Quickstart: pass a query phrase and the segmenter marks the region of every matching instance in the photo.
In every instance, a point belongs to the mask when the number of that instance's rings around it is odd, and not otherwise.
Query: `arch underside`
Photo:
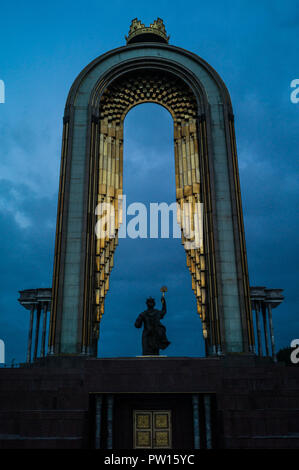
[[[178,206],[177,217],[182,233],[182,240],[186,253],[187,265],[191,274],[192,286],[197,302],[197,311],[201,318],[204,338],[212,344],[219,344],[220,340],[219,326],[215,317],[217,307],[214,302],[209,304],[207,293],[207,268],[213,264],[211,259],[206,259],[210,250],[206,249],[203,240],[207,240],[207,234],[202,239],[203,228],[207,229],[209,225],[207,206],[202,214],[200,203],[208,203],[208,199],[205,195],[207,189],[201,178],[200,160],[204,158],[206,136],[204,120],[197,122],[198,111],[195,96],[188,86],[180,79],[164,71],[141,70],[129,73],[114,81],[103,91],[100,101],[99,121],[92,123],[92,131],[91,158],[95,161],[93,171],[94,178],[89,190],[90,211],[91,217],[96,205],[113,207],[114,219],[110,219],[110,234],[108,230],[105,237],[96,238],[91,234],[88,248],[89,256],[86,261],[86,270],[89,274],[90,283],[86,286],[86,309],[84,316],[83,340],[87,346],[92,345],[95,353],[99,330],[99,326],[104,310],[105,297],[109,288],[109,276],[114,263],[114,252],[118,242],[118,230],[122,221],[121,204],[123,189],[123,124],[126,115],[131,108],[141,103],[152,102],[162,105],[171,113],[174,125],[174,141],[176,196]],[[102,214],[94,217],[91,225],[100,228]],[[208,279],[212,282],[212,272],[208,270]],[[89,304],[88,299],[94,299]]]

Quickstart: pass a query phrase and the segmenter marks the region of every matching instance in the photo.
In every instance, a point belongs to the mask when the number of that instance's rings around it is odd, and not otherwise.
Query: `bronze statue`
[[[159,349],[165,350],[170,344],[166,336],[166,330],[165,326],[161,324],[160,320],[165,316],[166,312],[166,301],[164,297],[164,291],[161,299],[162,305],[162,310],[155,310],[155,300],[150,296],[146,301],[148,309],[140,314],[136,320],[135,325],[136,328],[141,328],[142,324],[144,325],[142,337],[142,345],[143,355],[159,355]]]

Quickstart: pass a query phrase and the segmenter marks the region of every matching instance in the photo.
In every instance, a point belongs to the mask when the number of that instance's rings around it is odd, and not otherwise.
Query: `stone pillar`
[[[274,332],[273,326],[272,311],[271,303],[267,303],[268,313],[269,322],[270,332],[271,341],[272,357],[275,363],[277,361],[275,349]]]
[[[205,423],[206,439],[206,443],[207,449],[212,449],[212,439],[211,420],[211,399],[210,395],[204,395],[204,401],[205,419]]]
[[[41,357],[45,357],[45,344],[46,336],[47,320],[47,316],[48,304],[49,303],[45,302],[43,304],[43,323],[42,336],[41,353]]]
[[[39,302],[37,305],[37,311],[36,326],[35,343],[34,351],[34,355],[33,360],[35,361],[37,357],[38,344],[39,336],[39,327],[40,321],[41,307]]]
[[[194,449],[200,449],[200,435],[199,416],[199,398],[197,394],[193,394],[192,397],[193,413],[193,417],[194,437]]]
[[[259,316],[260,308],[260,302],[258,301],[259,302],[255,302],[256,323],[257,332],[258,348],[258,355],[261,356],[262,356],[262,352],[261,335],[260,320]]]
[[[96,407],[95,426],[95,448],[100,450],[101,446],[101,427],[102,407],[102,395],[97,395],[95,399],[96,399]]]
[[[114,399],[113,395],[108,395],[107,398],[107,449],[112,449],[113,441],[113,407]]]
[[[262,304],[262,310],[263,322],[264,332],[265,342],[266,356],[269,357],[269,341],[268,337],[267,320],[267,315],[266,306],[264,302]]]
[[[30,321],[28,338],[27,355],[27,363],[30,363],[31,361],[31,354],[32,342],[32,338],[33,324],[34,316],[35,304],[33,304],[31,305],[30,314]]]

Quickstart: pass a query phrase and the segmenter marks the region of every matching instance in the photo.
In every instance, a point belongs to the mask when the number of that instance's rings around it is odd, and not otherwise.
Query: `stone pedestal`
[[[233,357],[211,358],[133,358],[87,359],[76,357],[49,357],[18,369],[0,369],[0,448],[96,448],[128,449],[133,447],[133,410],[157,411],[161,410],[169,412],[172,416],[171,443],[173,449],[216,448],[299,448],[299,368],[273,363],[271,359],[238,355]]]

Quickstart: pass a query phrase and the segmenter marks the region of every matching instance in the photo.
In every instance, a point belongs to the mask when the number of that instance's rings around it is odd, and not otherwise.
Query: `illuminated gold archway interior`
[[[197,114],[197,103],[191,90],[183,81],[166,72],[156,72],[144,70],[123,77],[114,81],[103,93],[100,102],[100,118],[98,126],[99,138],[98,153],[97,204],[107,203],[107,207],[113,204],[115,215],[115,238],[107,236],[96,240],[93,248],[94,256],[94,274],[95,284],[93,289],[95,309],[93,317],[93,327],[94,335],[98,336],[99,325],[104,311],[104,303],[106,294],[109,288],[109,277],[113,264],[114,251],[118,242],[118,232],[121,222],[121,212],[119,208],[119,200],[122,196],[123,188],[123,130],[124,118],[130,109],[139,104],[149,102],[157,103],[167,108],[173,117],[174,133],[176,196],[179,208],[178,213],[178,222],[182,230],[182,242],[186,250],[187,264],[192,277],[192,285],[197,301],[197,309],[202,321],[204,337],[207,337],[206,314],[206,295],[205,260],[203,246],[196,248],[190,249],[182,227],[189,227],[194,232],[194,224],[203,225],[201,214],[197,209],[198,203],[202,202],[201,194],[202,190],[200,177],[198,132],[196,120]],[[96,222],[100,225],[101,219],[97,216]],[[189,207],[187,211],[182,207]]]

